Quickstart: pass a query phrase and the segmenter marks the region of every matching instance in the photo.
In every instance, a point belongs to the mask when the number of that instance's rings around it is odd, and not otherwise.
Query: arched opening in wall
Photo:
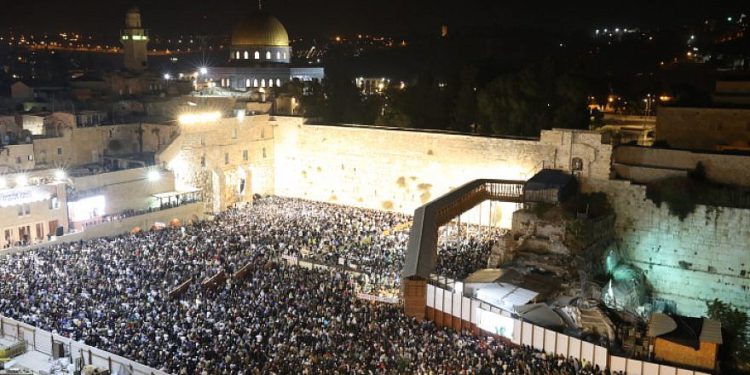
[[[276,55],[276,59],[280,60],[281,58],[281,52],[278,52],[277,50]]]
[[[266,59],[269,60],[271,59],[271,52],[269,51],[267,51],[265,55]]]
[[[274,87],[274,83],[273,79],[269,79],[268,84],[269,87]]]
[[[245,86],[247,88],[251,87],[250,84],[250,79],[248,79],[250,78],[246,79]]]
[[[281,87],[281,81],[280,79],[276,79],[276,85],[277,87]]]
[[[248,51],[244,51],[244,59],[247,59],[245,60],[249,59],[249,53]]]
[[[237,178],[236,190],[240,201],[245,201],[247,196],[249,196],[250,188],[250,181],[246,172],[242,167],[238,167],[236,172]]]
[[[573,157],[571,160],[571,170],[574,172],[579,172],[583,170],[583,162],[582,158],[578,157]]]
[[[253,82],[253,87],[256,87],[257,89],[258,85],[258,79],[254,79]]]
[[[283,58],[286,59],[287,59],[287,53],[285,53],[287,52],[283,53]]]
[[[239,60],[240,58],[240,51],[236,51],[235,54],[235,59]]]
[[[266,83],[265,79],[261,79],[260,87],[264,88],[266,87]]]
[[[259,60],[260,58],[260,53],[259,51],[255,51],[254,54],[254,59]]]

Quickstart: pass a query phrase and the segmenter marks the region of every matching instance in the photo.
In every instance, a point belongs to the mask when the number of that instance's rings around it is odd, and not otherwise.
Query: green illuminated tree
[[[707,307],[707,314],[709,318],[720,321],[722,326],[723,348],[722,354],[723,360],[728,362],[732,370],[750,369],[750,342],[748,342],[748,317],[747,313],[717,299],[706,303]]]

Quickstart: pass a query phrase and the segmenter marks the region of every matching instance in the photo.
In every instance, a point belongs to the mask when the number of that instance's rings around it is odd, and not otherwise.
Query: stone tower
[[[124,58],[124,66],[126,70],[138,72],[145,70],[147,66],[147,50],[148,38],[147,31],[142,27],[140,11],[137,7],[133,7],[126,12],[125,23],[125,27],[121,33],[121,42],[123,46]]]

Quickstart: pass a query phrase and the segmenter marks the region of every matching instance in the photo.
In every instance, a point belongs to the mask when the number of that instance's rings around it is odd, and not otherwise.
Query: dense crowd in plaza
[[[373,304],[358,299],[355,295],[361,286],[360,279],[338,268],[313,270],[288,264],[279,258],[285,254],[297,254],[335,265],[341,257],[368,276],[370,283],[397,285],[408,232],[402,228],[410,219],[402,215],[296,200],[269,197],[257,200],[252,207],[224,212],[215,219],[185,227],[54,246],[0,259],[0,313],[174,374],[296,374],[600,374],[607,373],[572,359],[549,357],[531,349],[434,326],[405,316],[398,306]],[[456,255],[438,269],[457,275],[468,273],[473,264],[478,266],[489,245],[489,235],[441,244],[441,251]],[[212,290],[202,287],[200,282],[223,270],[229,276],[242,269],[243,277],[232,277]],[[169,292],[189,278],[195,281],[178,298],[169,299]],[[461,261],[461,253],[469,253],[468,262]]]

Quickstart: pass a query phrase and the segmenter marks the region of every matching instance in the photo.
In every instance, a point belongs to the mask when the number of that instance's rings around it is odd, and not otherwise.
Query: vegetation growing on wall
[[[750,190],[738,188],[733,186],[717,184],[705,178],[705,172],[700,162],[695,169],[685,177],[680,176],[661,179],[648,184],[646,194],[647,198],[651,200],[659,207],[662,203],[666,203],[670,213],[682,220],[695,211],[697,205],[702,205],[718,207],[750,208]]]
[[[747,312],[738,309],[730,304],[715,299],[706,303],[707,307],[707,314],[710,318],[721,322],[722,328],[723,343],[720,355],[722,363],[729,365],[721,370],[726,372],[737,373],[742,370],[746,374],[750,369],[750,342],[748,342],[748,317]]]
[[[563,203],[563,209],[569,219],[566,228],[565,245],[575,252],[579,252],[584,250],[593,243],[599,240],[602,234],[611,229],[613,222],[604,220],[607,217],[611,217],[613,210],[608,201],[606,194],[602,193],[584,193],[576,196]]]

